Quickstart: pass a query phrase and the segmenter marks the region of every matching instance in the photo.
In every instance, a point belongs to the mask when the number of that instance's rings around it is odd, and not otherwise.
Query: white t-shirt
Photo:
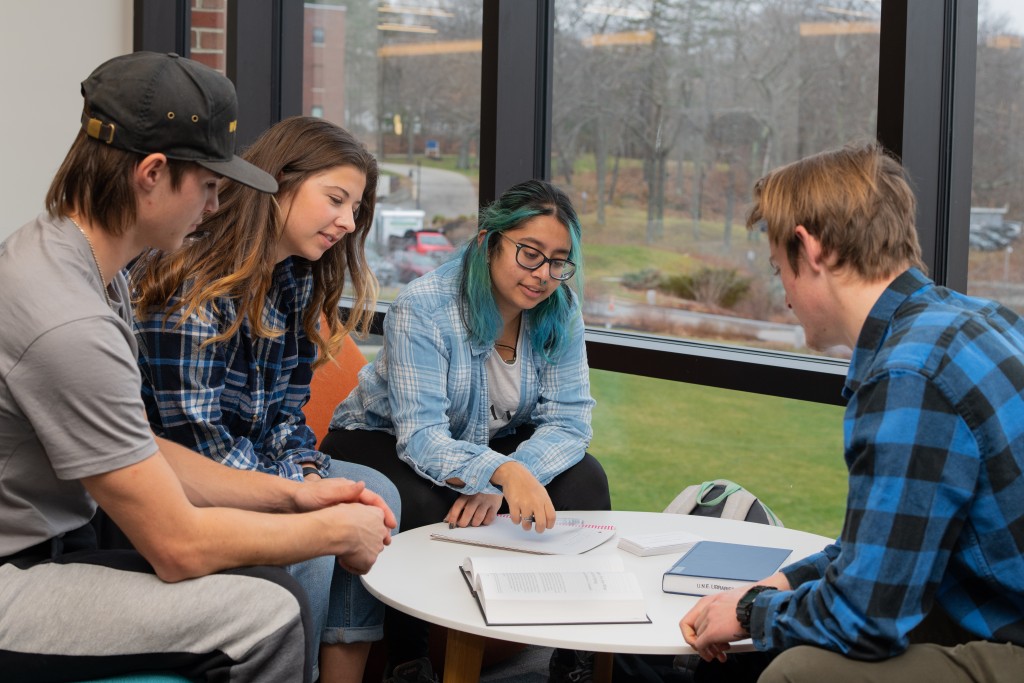
[[[519,405],[521,396],[521,365],[519,361],[522,349],[522,327],[517,338],[515,357],[513,363],[507,363],[495,349],[491,352],[485,364],[490,405],[489,436],[492,440],[500,429],[509,424]]]

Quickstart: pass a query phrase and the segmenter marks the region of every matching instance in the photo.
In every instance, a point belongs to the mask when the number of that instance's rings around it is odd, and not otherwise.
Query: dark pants
[[[320,450],[333,458],[361,464],[376,469],[392,481],[400,492],[402,507],[401,531],[408,530],[442,521],[460,494],[457,490],[438,485],[420,476],[407,464],[398,458],[396,438],[387,432],[364,430],[333,430],[321,441]],[[588,453],[582,460],[556,477],[545,487],[556,511],[565,510],[611,510],[611,502],[607,477],[599,461]],[[428,655],[427,623],[389,608],[386,613],[385,634],[391,664],[398,664]],[[491,441],[488,446],[493,450],[508,455],[533,434],[533,428],[527,427],[517,429],[516,434]],[[508,512],[507,502],[503,501],[499,512]]]

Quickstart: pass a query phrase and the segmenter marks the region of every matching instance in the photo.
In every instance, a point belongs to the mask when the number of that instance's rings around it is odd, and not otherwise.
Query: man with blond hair
[[[936,285],[924,275],[914,223],[916,202],[899,163],[873,142],[819,154],[775,170],[757,182],[748,225],[767,229],[772,263],[785,289],[787,301],[805,328],[809,344],[820,349],[843,344],[854,350],[845,385],[845,459],[850,474],[847,508],[842,535],[821,552],[793,564],[753,586],[703,598],[679,622],[685,640],[707,661],[724,661],[731,642],[750,637],[758,650],[779,653],[758,680],[765,683],[807,681],[927,681],[931,683],[1016,680],[1024,667],[1024,321],[996,302],[972,298]]]

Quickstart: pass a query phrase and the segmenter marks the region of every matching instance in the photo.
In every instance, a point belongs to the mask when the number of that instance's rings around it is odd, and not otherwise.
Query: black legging
[[[330,430],[318,449],[336,459],[364,465],[377,470],[389,478],[399,490],[402,505],[401,530],[408,530],[442,521],[460,494],[457,490],[438,485],[420,476],[397,456],[396,438],[387,432],[364,430]],[[583,459],[556,477],[545,487],[556,511],[563,510],[611,510],[611,502],[607,476],[597,459],[587,453]],[[390,666],[413,660],[428,655],[428,628],[425,622],[388,607],[386,611],[385,630]],[[515,434],[493,440],[489,444],[490,449],[508,455],[533,434],[533,427],[519,427]],[[507,502],[503,501],[498,512],[508,512]]]

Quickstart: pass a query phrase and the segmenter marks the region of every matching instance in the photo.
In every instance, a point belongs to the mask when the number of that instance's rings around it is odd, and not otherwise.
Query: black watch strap
[[[311,475],[315,475],[320,476],[320,472],[318,468],[310,465],[303,465],[302,470],[303,477]]]
[[[774,587],[762,585],[755,585],[748,590],[740,599],[736,608],[736,616],[742,630],[749,634],[753,604],[757,596],[762,592],[778,590]]]

